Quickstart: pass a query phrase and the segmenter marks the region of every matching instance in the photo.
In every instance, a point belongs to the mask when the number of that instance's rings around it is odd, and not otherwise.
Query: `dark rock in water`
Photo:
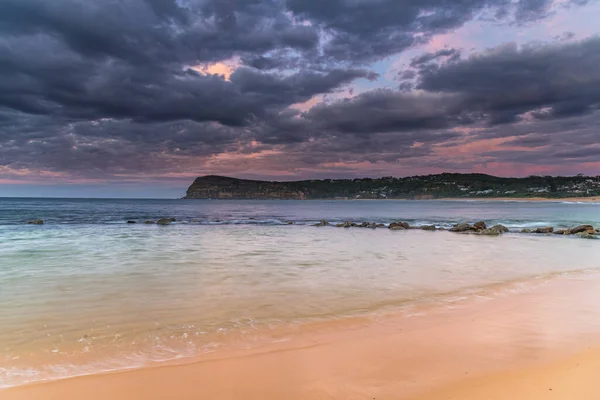
[[[375,229],[380,226],[377,223],[373,222],[369,224],[368,225],[367,227],[371,229]]]
[[[521,230],[521,233],[533,233],[533,231],[532,230],[528,228],[525,228]]]
[[[127,224],[135,224],[138,222],[133,220],[129,220],[128,219]]]
[[[328,226],[330,225],[328,221],[324,220],[321,220],[321,221],[315,224],[314,226],[320,227],[323,226]]]
[[[542,234],[551,233],[555,230],[554,229],[553,227],[540,227],[535,230],[534,233],[540,233]]]
[[[287,221],[286,224],[288,225],[292,225],[295,223],[292,221]]]
[[[436,230],[436,226],[434,225],[423,225],[425,226],[421,226],[420,229],[428,231],[434,231]]]
[[[472,231],[476,229],[471,225],[467,223],[460,223],[462,224],[458,224],[453,227],[449,229],[449,231],[454,232],[463,232]]]
[[[145,222],[144,220],[144,224],[155,224],[155,222],[150,220],[146,220]]]
[[[393,222],[389,224],[388,229],[393,230],[405,230],[409,228],[409,226],[407,223],[401,222]]]
[[[498,231],[502,233],[506,233],[509,232],[509,229],[503,225],[499,224],[495,225],[489,229],[493,229]]]
[[[162,218],[157,221],[157,224],[162,225],[167,225],[171,224],[171,223],[176,221],[175,218]]]
[[[584,232],[593,233],[595,233],[594,227],[591,225],[582,225],[569,229],[569,234],[576,234]]]
[[[576,234],[575,235],[581,238],[588,239],[598,239],[598,237],[596,234],[592,234],[588,232],[580,232]]]
[[[490,228],[484,229],[478,232],[479,234],[484,235],[493,236],[500,235],[504,233],[510,231],[505,226],[501,225],[496,225]]]
[[[559,230],[557,230],[553,231],[553,234],[562,235],[566,234],[570,234],[569,231],[570,230],[561,229]]]
[[[481,221],[477,222],[472,226],[477,230],[483,230],[487,229],[487,226],[485,222]]]
[[[357,226],[361,228],[366,228],[370,226],[371,225],[367,222],[363,222]]]
[[[27,224],[34,225],[43,225],[44,223],[44,221],[42,220],[31,220],[33,221],[28,221]]]
[[[388,227],[389,229],[394,230],[405,230],[410,228],[410,226],[408,223],[404,222],[392,222]]]
[[[352,227],[356,227],[358,225],[352,222],[346,221],[346,222],[339,224],[336,225],[336,227],[348,228]]]
[[[377,226],[375,227],[380,228],[385,228],[385,224],[381,223],[375,225]]]

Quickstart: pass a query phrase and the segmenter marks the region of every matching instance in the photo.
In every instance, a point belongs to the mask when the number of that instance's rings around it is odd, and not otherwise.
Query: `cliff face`
[[[306,193],[301,189],[300,185],[294,183],[259,181],[247,180],[216,176],[198,177],[188,189],[185,198],[188,199],[254,199],[261,200],[270,199],[293,200],[302,200],[306,199]]]
[[[480,174],[440,174],[433,175],[398,178],[389,177],[376,179],[366,178],[360,179],[334,180],[330,179],[290,182],[278,182],[246,180],[217,176],[208,176],[197,178],[189,188],[185,198],[192,199],[255,199],[259,200],[272,199],[298,200],[309,199],[413,199],[511,197],[516,198],[539,197],[554,198],[600,196],[600,177],[589,177],[583,176],[567,177],[533,176],[525,178],[506,178]]]

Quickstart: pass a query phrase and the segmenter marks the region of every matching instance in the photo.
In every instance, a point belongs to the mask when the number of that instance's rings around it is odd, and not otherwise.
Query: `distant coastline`
[[[591,202],[600,201],[600,176],[592,177],[580,175],[571,177],[533,176],[522,178],[509,178],[480,174],[443,174],[400,178],[388,177],[380,178],[332,179],[297,181],[268,181],[250,180],[211,175],[197,178],[188,189],[183,199],[273,200],[434,200],[543,201],[582,201]]]

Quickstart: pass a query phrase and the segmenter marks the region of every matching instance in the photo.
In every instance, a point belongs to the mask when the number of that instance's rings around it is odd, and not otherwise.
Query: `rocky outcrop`
[[[357,225],[358,224],[351,222],[347,221],[339,224],[336,224],[336,227],[347,228],[356,227]]]
[[[436,230],[436,226],[434,225],[424,225],[417,228],[427,231],[434,231]]]
[[[138,222],[134,220],[129,220],[128,219],[127,224],[135,224]]]
[[[217,176],[204,176],[196,179],[188,189],[186,194],[185,199],[227,199],[250,200],[267,200],[271,199],[290,200],[303,200],[307,198],[305,191],[299,183],[277,182],[246,180]]]
[[[405,230],[410,228],[410,226],[408,223],[404,222],[393,222],[387,227],[391,230]]]
[[[496,224],[498,225],[495,225],[491,228],[490,229],[496,230],[502,233],[506,233],[510,231],[509,230],[506,226],[500,224]]]
[[[37,220],[32,220],[27,222],[27,224],[32,225],[43,225],[44,223],[44,221],[39,219]]]
[[[476,231],[476,228],[470,224],[466,223],[461,223],[459,224],[458,224],[449,229],[450,232],[461,232]]]
[[[555,228],[550,226],[548,227],[540,227],[534,230],[533,233],[544,234],[553,233],[554,229]]]
[[[492,226],[492,227],[479,230],[478,231],[477,233],[481,235],[492,236],[496,236],[510,231],[505,226],[498,224],[499,225]]]
[[[449,231],[453,232],[462,233],[468,233],[480,235],[491,236],[496,236],[510,231],[504,226],[499,224],[488,228],[486,222],[480,221],[472,225],[467,223],[460,223],[449,229]]]
[[[579,225],[579,226],[572,228],[568,230],[569,234],[576,234],[580,233],[585,232],[592,234],[595,234],[595,230],[593,226],[591,225]]]
[[[472,226],[477,230],[483,230],[487,229],[487,226],[485,222],[481,221],[477,222]]]
[[[169,225],[177,220],[174,218],[162,218],[155,222],[159,225]]]
[[[325,226],[329,226],[330,225],[328,221],[324,220],[321,220],[321,221],[313,225],[319,227]]]

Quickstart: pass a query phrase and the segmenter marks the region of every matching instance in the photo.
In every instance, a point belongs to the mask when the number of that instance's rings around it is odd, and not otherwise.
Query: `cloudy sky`
[[[0,196],[180,197],[194,177],[207,174],[283,180],[329,177],[402,176],[443,172],[480,172],[503,176],[600,174],[600,0],[27,0],[0,0]]]

